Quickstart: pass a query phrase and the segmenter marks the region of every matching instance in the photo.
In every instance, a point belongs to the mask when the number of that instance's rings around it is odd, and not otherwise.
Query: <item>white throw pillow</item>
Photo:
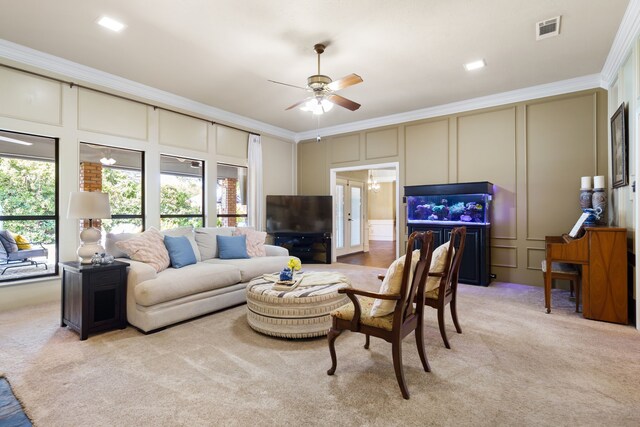
[[[386,294],[399,294],[401,290],[403,272],[404,270],[405,256],[402,256],[393,262],[386,272],[385,277],[381,285],[379,293]],[[396,301],[390,300],[375,299],[371,312],[371,317],[381,317],[391,313],[395,310]],[[420,250],[414,250],[412,254],[411,265],[411,269],[409,277],[409,281],[412,280],[415,267],[420,257]]]
[[[433,252],[429,272],[432,273],[440,273],[444,271],[446,263],[447,258],[447,254],[449,247],[450,242],[449,241],[436,248]],[[425,293],[433,290],[438,288],[441,278],[439,277],[428,277],[427,282],[425,286]],[[452,259],[455,252],[455,248],[452,254]]]

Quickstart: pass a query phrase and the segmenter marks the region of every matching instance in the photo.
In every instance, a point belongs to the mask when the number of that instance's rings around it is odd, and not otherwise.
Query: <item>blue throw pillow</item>
[[[219,255],[219,259],[232,259],[249,258],[246,246],[246,235],[234,236],[226,236],[218,235],[216,236]]]
[[[186,236],[173,237],[169,236],[164,236],[164,243],[170,256],[171,265],[175,268],[180,268],[197,262],[192,246]]]

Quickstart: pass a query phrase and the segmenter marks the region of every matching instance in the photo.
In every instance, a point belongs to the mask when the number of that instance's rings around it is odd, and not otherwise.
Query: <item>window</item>
[[[229,226],[231,227],[238,226],[247,226],[247,168],[223,164],[217,164],[217,227]]]
[[[80,143],[80,191],[101,191],[109,194],[109,199],[111,207],[111,219],[105,219],[97,223],[94,219],[94,226],[98,227],[100,223],[104,232],[120,233],[125,232],[138,232],[144,230],[144,153],[139,151],[104,146],[86,143]]]
[[[58,232],[58,186],[57,171],[58,141],[53,138],[21,134],[0,130],[0,229],[4,235],[8,235],[20,244],[23,237],[28,243],[22,243],[16,252],[4,245],[0,253],[0,281],[9,281],[57,274]]]
[[[161,228],[165,229],[185,226],[204,227],[204,162],[202,161],[165,155],[161,155],[161,162],[160,166],[161,174],[160,204],[161,222]]]

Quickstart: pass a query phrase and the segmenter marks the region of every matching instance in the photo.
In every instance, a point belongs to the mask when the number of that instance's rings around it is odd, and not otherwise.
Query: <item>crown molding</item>
[[[228,124],[238,127],[260,132],[293,141],[296,134],[291,131],[220,109],[142,84],[108,73],[14,43],[0,38],[0,57],[9,60],[64,76],[74,83],[82,82],[98,86],[161,104],[184,110],[201,115],[221,124]]]
[[[315,139],[317,135],[328,136],[374,128],[502,105],[599,87],[607,88],[610,80],[601,78],[601,74],[595,74],[467,100],[407,112],[297,133],[220,109],[108,73],[14,43],[0,39],[0,57],[12,61],[69,78],[74,83],[84,82],[150,101],[199,114],[221,124],[227,124],[268,134],[288,140],[297,142],[308,139]],[[631,20],[630,10],[636,10],[633,21],[634,29],[639,23],[640,0],[631,0],[621,27],[632,25],[624,23]],[[608,58],[612,56],[613,48]]]
[[[600,74],[593,74],[552,83],[544,84],[486,96],[402,113],[370,119],[340,125],[302,132],[296,134],[296,142],[309,139],[315,139],[319,134],[321,137],[358,131],[447,115],[519,102],[601,87],[606,88]]]
[[[607,89],[612,85],[617,77],[617,73],[626,59],[630,50],[632,49],[634,41],[640,32],[640,0],[630,0],[617,32],[601,73],[604,82]]]

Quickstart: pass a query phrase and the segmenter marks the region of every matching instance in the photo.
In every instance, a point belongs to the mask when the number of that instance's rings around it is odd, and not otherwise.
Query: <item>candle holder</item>
[[[607,195],[603,188],[595,188],[593,191],[591,204],[594,210],[599,210],[600,214],[595,222],[599,225],[603,225],[606,224]]]
[[[586,188],[582,188],[580,192],[579,203],[580,201],[580,208],[583,209],[588,209],[592,207],[592,195],[593,191],[590,189]]]

